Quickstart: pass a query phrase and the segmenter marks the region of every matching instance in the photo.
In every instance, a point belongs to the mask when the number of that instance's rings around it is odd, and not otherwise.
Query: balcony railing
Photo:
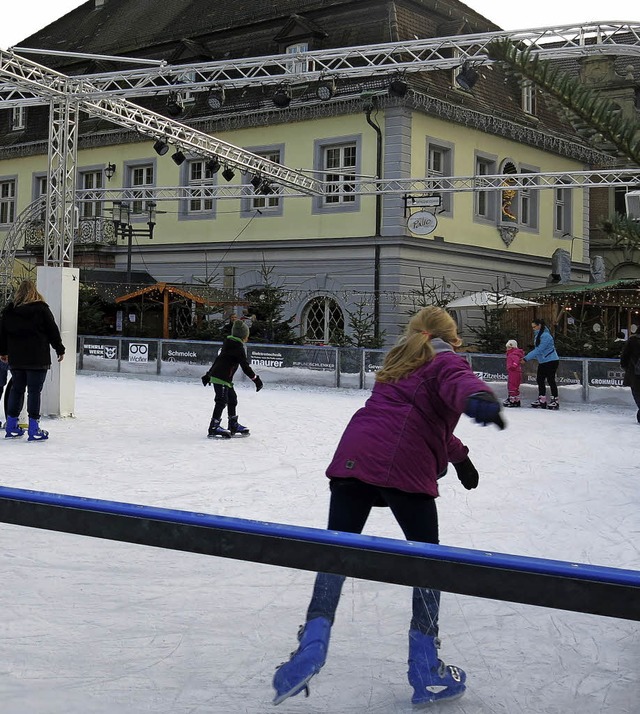
[[[116,237],[112,220],[104,217],[87,217],[79,220],[75,233],[74,244],[79,245],[116,245]],[[24,233],[25,237],[24,242],[25,249],[43,247],[45,238],[45,221],[41,219],[27,221]]]

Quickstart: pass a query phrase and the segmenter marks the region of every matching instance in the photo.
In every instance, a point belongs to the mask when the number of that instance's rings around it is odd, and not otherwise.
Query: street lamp
[[[145,236],[152,240],[153,233],[156,222],[156,203],[152,202],[146,202],[146,209],[148,218],[147,223],[147,228],[134,228],[131,223],[131,207],[129,203],[123,202],[113,202],[113,218],[114,230],[116,239],[120,237],[127,239],[127,271],[126,275],[127,285],[131,285],[131,272],[132,242],[134,236]]]

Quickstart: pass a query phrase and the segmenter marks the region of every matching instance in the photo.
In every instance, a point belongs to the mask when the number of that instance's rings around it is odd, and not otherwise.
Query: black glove
[[[467,400],[464,413],[483,426],[493,423],[497,425],[501,430],[505,428],[505,424],[500,414],[501,407],[495,396],[490,392],[480,392],[470,396]]]
[[[475,489],[478,485],[479,479],[479,475],[477,470],[468,456],[465,460],[459,463],[453,464],[459,479],[463,486],[468,490]]]
[[[206,374],[201,377],[202,384],[206,387],[210,385],[210,378],[208,374]]]
[[[254,381],[256,392],[259,392],[263,387],[264,386],[262,381],[259,376],[256,375]]]

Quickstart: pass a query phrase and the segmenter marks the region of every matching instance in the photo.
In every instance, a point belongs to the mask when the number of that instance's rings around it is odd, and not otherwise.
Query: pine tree
[[[378,349],[384,345],[385,330],[379,336],[375,337],[375,319],[373,315],[369,310],[366,300],[364,298],[355,303],[355,308],[353,311],[347,310],[348,320],[348,324],[351,332],[350,336],[345,336],[345,344],[355,347],[361,348]],[[333,340],[331,344],[337,344]]]
[[[267,266],[264,262],[260,270],[263,286],[247,293],[246,298],[250,301],[249,311],[256,315],[257,323],[251,335],[251,342],[262,342],[274,344],[302,344],[302,339],[295,334],[294,326],[295,316],[284,320],[284,307],[287,303],[286,292],[275,284],[273,278],[274,266]]]
[[[107,327],[105,323],[105,307],[103,302],[99,296],[95,287],[83,284],[79,284],[78,324],[77,328],[78,334],[87,335],[104,335],[107,331]]]
[[[510,334],[503,324],[503,319],[506,312],[506,308],[500,307],[484,308],[483,309],[483,322],[478,326],[468,328],[478,339],[477,345],[481,352],[489,354],[499,354],[504,352],[506,341],[510,338]]]

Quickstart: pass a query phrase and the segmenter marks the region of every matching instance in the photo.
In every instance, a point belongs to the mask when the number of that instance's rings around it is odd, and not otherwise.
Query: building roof
[[[543,303],[562,303],[581,304],[599,306],[624,306],[633,307],[640,306],[640,279],[620,279],[606,281],[601,283],[581,284],[556,284],[541,288],[518,293],[520,297],[535,299]]]
[[[175,0],[163,3],[147,0],[89,0],[20,43],[29,47],[95,54],[135,56],[166,60],[173,64],[271,55],[283,52],[288,44],[301,40],[306,31],[312,49],[325,49],[441,36],[496,31],[500,28],[458,0],[236,0],[220,12],[218,4],[207,0]],[[452,80],[452,70],[438,70],[406,75],[413,92],[407,98],[417,110],[428,113],[431,100],[477,113],[477,129],[499,133],[498,122],[512,122],[539,133],[539,147],[587,162],[594,153],[575,133],[566,117],[540,96],[535,117],[522,110],[519,80],[496,65],[481,68],[481,79],[471,92],[460,91]],[[300,87],[289,110],[274,110],[269,92],[259,88],[228,92],[224,108],[214,113],[207,104],[205,91],[197,93],[180,120],[212,133],[229,129],[223,122],[233,121],[237,129],[243,121],[256,123],[256,115],[265,115],[264,123],[292,122],[305,117],[296,113],[303,102],[319,104],[313,87]],[[5,147],[12,157],[22,143],[26,152],[36,152],[36,142],[48,139],[48,107],[33,107],[29,109],[28,132],[4,132],[0,115],[0,150]],[[31,55],[35,61],[72,75],[120,68],[112,61]],[[363,90],[385,88],[389,78],[377,77],[370,81],[348,80],[339,82],[333,103],[352,99]],[[80,146],[96,144],[96,134],[115,128],[104,120],[83,118],[80,125]],[[141,99],[139,103],[157,112],[166,114],[166,96]],[[474,126],[464,111],[456,113],[453,120]],[[518,141],[511,124],[501,132]],[[549,136],[564,138],[566,142],[549,142]],[[104,144],[121,140],[105,135]],[[529,134],[522,142],[534,143]]]

